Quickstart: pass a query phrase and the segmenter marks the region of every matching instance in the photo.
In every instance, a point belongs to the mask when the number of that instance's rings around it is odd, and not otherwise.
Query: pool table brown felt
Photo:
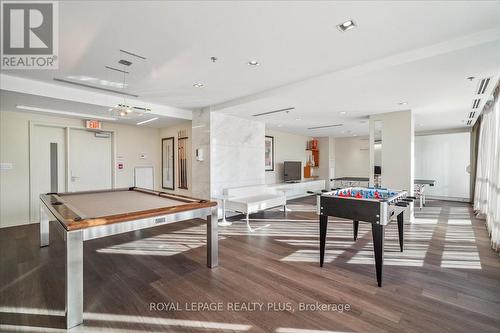
[[[185,211],[216,206],[217,202],[192,198],[186,196],[155,191],[132,187],[128,188],[111,190],[80,192],[54,193],[43,194],[39,197],[47,207],[58,219],[68,231],[121,222],[170,214]]]

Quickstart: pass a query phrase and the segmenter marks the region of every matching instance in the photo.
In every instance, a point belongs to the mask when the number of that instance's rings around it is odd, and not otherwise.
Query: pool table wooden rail
[[[203,208],[208,208],[216,206],[217,202],[206,200],[193,198],[181,195],[154,191],[135,187],[131,188],[116,189],[112,191],[127,191],[131,190],[150,195],[153,195],[179,201],[181,204],[170,207],[158,208],[140,211],[96,217],[86,217],[64,200],[61,196],[74,194],[73,192],[40,194],[41,201],[67,231],[71,231],[104,225],[141,219],[163,215],[171,214]],[[79,194],[88,194],[104,192],[106,191],[87,191],[83,192],[76,192]]]

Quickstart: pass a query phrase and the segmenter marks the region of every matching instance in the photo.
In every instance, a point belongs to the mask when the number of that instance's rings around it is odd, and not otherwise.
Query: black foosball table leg
[[[398,226],[399,240],[400,247],[400,251],[403,252],[404,246],[404,212],[401,212],[397,217]]]
[[[382,272],[383,266],[384,244],[384,236],[385,226],[378,224],[372,223],[372,232],[374,251],[376,271],[377,281],[379,287],[383,286],[382,285]]]
[[[328,220],[328,216],[326,215],[320,215],[320,266],[323,267],[324,260],[325,248],[327,230]]]
[[[358,233],[359,221],[355,221],[357,220],[353,221],[353,227],[354,241],[358,240],[357,239]]]

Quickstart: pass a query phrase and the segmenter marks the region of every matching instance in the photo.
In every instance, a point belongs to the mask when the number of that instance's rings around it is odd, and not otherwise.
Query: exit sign
[[[102,123],[100,121],[96,120],[86,120],[86,128],[89,129],[101,129],[101,127]]]

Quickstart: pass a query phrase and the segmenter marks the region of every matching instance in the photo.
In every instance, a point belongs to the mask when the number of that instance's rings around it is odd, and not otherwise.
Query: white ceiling
[[[272,119],[266,123],[271,127],[281,126],[282,130],[310,135],[337,135],[366,134],[368,126],[358,121],[370,114],[407,108],[415,111],[417,123],[422,130],[464,126],[461,122],[471,103],[476,82],[467,82],[466,77],[498,76],[500,72],[500,1],[494,1],[292,1],[218,1],[121,1],[66,1],[60,3],[59,13],[60,35],[60,69],[56,71],[43,70],[9,71],[10,74],[53,83],[53,77],[85,76],[122,83],[122,74],[104,69],[105,65],[116,66],[119,59],[124,58],[133,61],[126,91],[139,95],[139,100],[189,109],[211,106],[224,112],[244,116],[291,106],[297,108],[285,119]],[[344,33],[337,31],[336,25],[350,18],[358,24],[357,28]],[[306,127],[339,123],[347,124],[341,128],[312,132]],[[148,57],[146,61],[122,56],[120,48]],[[248,60],[259,60],[260,66],[252,67],[247,65]],[[203,88],[192,87],[197,81],[205,84]],[[219,58],[215,64],[210,61],[211,55]],[[399,106],[400,101],[407,101],[409,105]]]

